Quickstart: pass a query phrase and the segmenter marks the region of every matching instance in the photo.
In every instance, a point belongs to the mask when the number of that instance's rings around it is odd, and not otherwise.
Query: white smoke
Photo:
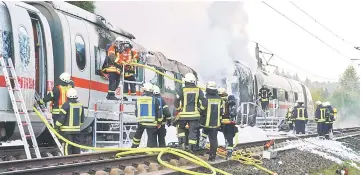
[[[256,69],[256,64],[255,59],[250,57],[248,50],[248,37],[246,32],[246,28],[248,21],[244,8],[243,2],[213,2],[208,9],[208,16],[210,23],[209,31],[206,31],[205,35],[206,37],[200,47],[203,56],[199,60],[199,66],[198,70],[205,81],[215,80],[217,84],[222,82],[222,79],[226,77],[232,76],[234,70],[233,67],[233,61],[237,60],[247,66],[254,72]]]

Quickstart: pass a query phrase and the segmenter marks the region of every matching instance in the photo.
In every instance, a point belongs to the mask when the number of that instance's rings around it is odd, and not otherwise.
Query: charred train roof
[[[112,24],[102,16],[92,13],[78,7],[65,2],[57,1],[47,1],[45,2],[28,2],[26,3],[33,4],[49,4],[55,9],[64,13],[68,14],[72,16],[75,16],[82,19],[92,23],[104,29],[106,29],[130,39],[135,39],[134,35]]]

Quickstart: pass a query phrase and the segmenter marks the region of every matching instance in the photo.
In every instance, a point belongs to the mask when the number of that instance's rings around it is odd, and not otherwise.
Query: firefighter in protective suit
[[[157,130],[161,125],[162,120],[163,120],[161,112],[161,107],[159,98],[154,97],[153,92],[153,85],[150,83],[144,83],[143,88],[144,92],[142,97],[141,95],[137,100],[135,106],[135,113],[137,117],[138,125],[136,132],[133,138],[133,141],[132,148],[135,148],[139,146],[142,135],[145,129],[147,133],[148,137],[147,143],[147,147],[157,147]]]
[[[161,147],[166,147],[165,136],[166,136],[166,132],[165,123],[169,127],[171,123],[171,114],[168,106],[165,101],[161,96],[160,94],[160,90],[158,86],[154,85],[153,88],[154,88],[153,91],[154,97],[158,98],[158,100],[162,103],[160,104],[161,108],[162,120],[161,126],[160,126],[157,131],[158,139],[158,146]]]
[[[207,83],[206,90],[206,99],[205,106],[206,106],[204,115],[205,118],[201,120],[201,125],[203,129],[203,134],[207,135],[209,139],[210,143],[209,161],[215,161],[218,144],[217,136],[219,128],[220,128],[221,124],[222,104],[222,100],[220,96],[218,96],[218,93],[215,81],[211,81]]]
[[[62,106],[62,108],[60,112],[60,116],[58,120],[55,125],[56,130],[60,131],[61,134],[67,139],[72,142],[80,144],[80,128],[84,121],[84,108],[82,104],[77,101],[78,96],[77,95],[77,91],[73,88],[72,88],[67,91],[67,95],[68,99]],[[76,154],[80,154],[80,148],[72,146],[67,143],[63,143],[64,149],[64,154],[67,155]]]
[[[287,114],[286,112],[286,117],[285,117],[287,122],[289,126],[289,129],[292,130],[294,129],[294,118],[292,116],[293,107],[291,105],[288,109]]]
[[[133,50],[132,51],[133,47],[130,42],[131,41],[126,40],[124,43],[124,52],[123,50],[122,55],[125,59],[127,64],[128,63],[137,63],[139,62],[139,58],[138,53],[137,51]],[[136,77],[137,69],[134,65],[125,65],[124,70],[124,80],[127,81],[135,82],[136,81]],[[131,95],[136,95],[136,85],[137,84],[133,83],[124,82],[123,93],[127,95],[130,87],[130,91]]]
[[[234,143],[233,145],[233,139],[238,131],[238,128],[234,125],[236,125],[237,110],[235,97],[233,95],[229,95],[227,94],[225,89],[223,88],[219,88],[218,91],[219,96],[222,98],[222,106],[223,112],[221,115],[222,119],[221,120],[222,127],[221,125],[221,131],[223,132],[226,143],[227,155],[226,159],[230,158],[232,155]]]
[[[324,124],[325,128],[324,130],[325,134],[325,138],[327,139],[331,138],[329,136],[332,131],[333,126],[333,122],[335,119],[334,115],[335,117],[334,109],[331,105],[330,102],[325,102],[326,113],[325,120],[325,126]]]
[[[204,95],[201,89],[196,86],[196,76],[191,73],[187,73],[184,79],[185,85],[180,92],[176,95],[177,99],[175,101],[175,108],[179,113],[179,117],[178,121],[179,127],[178,129],[179,133],[178,135],[181,142],[180,145],[185,146],[183,141],[187,140],[185,134],[186,130],[186,126],[188,123],[189,129],[188,142],[191,150],[196,150],[197,138],[198,129],[199,129],[200,112],[205,109],[204,106],[205,100]],[[186,149],[189,149],[188,145]]]
[[[318,136],[324,136],[324,129],[325,121],[326,111],[326,107],[320,102],[322,101],[317,101],[315,102],[316,106],[315,114],[315,120],[317,123],[317,130]]]
[[[122,37],[118,37],[110,47],[108,48],[107,53],[107,57],[104,62],[102,68],[102,72],[109,75],[108,76],[109,83],[108,86],[108,93],[106,98],[109,100],[117,100],[119,99],[115,97],[115,92],[118,87],[120,83],[120,75],[122,71],[122,66],[125,62],[125,61],[121,54],[124,50],[124,45],[125,41]]]
[[[52,91],[48,92],[48,93],[42,100],[38,101],[38,104],[44,104],[50,101],[51,101],[51,111],[54,124],[59,119],[60,111],[62,107],[62,105],[66,102],[67,98],[66,94],[69,89],[74,87],[74,83],[72,82],[70,74],[66,72],[64,72],[59,76],[60,82],[59,84],[53,87]]]
[[[292,115],[295,120],[295,126],[296,134],[301,134],[299,133],[305,134],[305,125],[307,124],[308,118],[307,109],[303,106],[304,102],[302,101],[298,101],[297,103],[297,107],[296,105],[293,110]]]
[[[272,92],[268,89],[266,85],[262,85],[262,87],[259,91],[258,97],[259,95],[260,99],[260,100],[262,108],[263,111],[267,111],[269,107],[269,101],[272,95]]]

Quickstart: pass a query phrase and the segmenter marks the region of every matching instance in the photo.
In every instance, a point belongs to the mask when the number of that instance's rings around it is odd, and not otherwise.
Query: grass
[[[336,175],[336,170],[342,168],[342,166],[346,167],[348,170],[348,175],[360,175],[360,170],[350,165],[351,162],[344,162],[342,165],[336,164],[326,169],[320,170],[319,171],[310,173],[310,175],[321,175],[319,174],[326,175]],[[353,162],[359,167],[360,167],[360,163],[356,162]]]

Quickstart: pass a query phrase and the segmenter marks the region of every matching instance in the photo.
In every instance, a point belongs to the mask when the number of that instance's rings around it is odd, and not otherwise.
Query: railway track
[[[137,171],[137,173],[143,172],[147,174],[151,173],[162,174],[178,174],[170,169],[163,169],[157,162],[157,154],[141,155],[135,155],[119,158],[114,157],[117,152],[112,151],[110,152],[101,152],[81,154],[61,157],[60,156],[43,158],[39,159],[10,161],[0,162],[0,175],[21,174],[47,175],[50,174],[79,174],[83,173],[96,174],[96,172],[117,172],[114,174],[123,174],[130,175]],[[252,152],[259,152],[263,150],[263,146],[268,140],[264,140],[260,141],[238,144],[235,149],[246,149],[246,148]],[[197,166],[189,165],[184,159],[180,158],[180,159],[170,154],[166,154],[163,159],[174,165],[183,167],[189,169],[197,169]],[[343,136],[353,134],[360,133],[360,128],[356,128],[334,129],[335,136]],[[318,134],[310,134],[308,135],[302,135],[298,137],[288,137],[275,139],[276,145],[281,145],[288,140],[297,140],[295,139],[314,137]],[[196,155],[203,159],[208,158],[205,154],[206,150],[200,150]],[[221,164],[228,161],[223,160],[218,160],[212,164]]]

